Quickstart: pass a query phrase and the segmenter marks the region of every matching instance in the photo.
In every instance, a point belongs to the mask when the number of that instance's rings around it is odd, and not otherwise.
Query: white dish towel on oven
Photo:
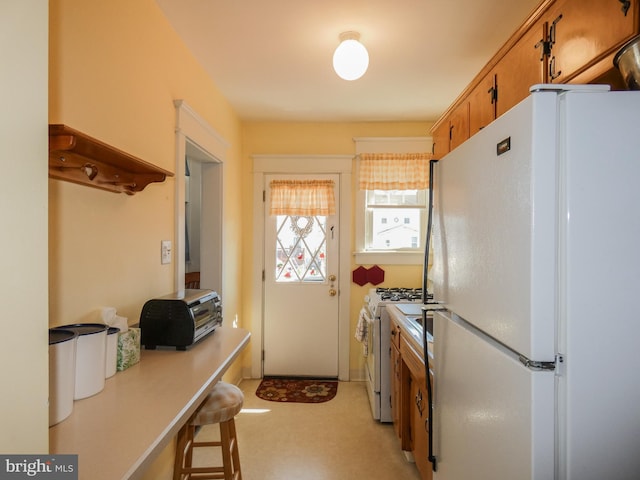
[[[368,349],[367,326],[366,311],[364,307],[360,311],[356,328],[355,337],[358,342],[362,343],[363,354],[364,358],[368,356]]]

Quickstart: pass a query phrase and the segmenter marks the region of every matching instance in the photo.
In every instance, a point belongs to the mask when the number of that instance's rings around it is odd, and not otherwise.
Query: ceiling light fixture
[[[339,37],[341,42],[334,52],[333,59],[333,67],[338,76],[345,80],[353,81],[362,77],[367,70],[369,62],[369,56],[367,51],[363,44],[359,42],[360,34],[357,32],[350,31],[342,33]]]

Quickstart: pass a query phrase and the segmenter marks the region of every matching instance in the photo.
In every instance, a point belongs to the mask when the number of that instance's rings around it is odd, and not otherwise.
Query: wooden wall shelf
[[[143,190],[149,183],[163,181],[174,174],[126,153],[64,125],[52,123],[49,127],[49,177],[92,187],[116,193],[124,193],[131,195]]]

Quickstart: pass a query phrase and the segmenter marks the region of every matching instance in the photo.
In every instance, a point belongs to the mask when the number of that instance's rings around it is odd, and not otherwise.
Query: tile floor
[[[283,403],[271,402],[260,399],[254,394],[260,380],[243,380],[240,386],[245,396],[244,409],[236,418],[241,466],[244,480],[348,480],[362,479],[371,480],[420,480],[415,464],[406,461],[391,424],[381,424],[372,420],[364,382],[340,382],[337,396],[328,402],[317,404]],[[219,438],[219,429],[216,425],[203,427],[198,436],[201,440]],[[205,448],[194,453],[194,465],[202,462]]]

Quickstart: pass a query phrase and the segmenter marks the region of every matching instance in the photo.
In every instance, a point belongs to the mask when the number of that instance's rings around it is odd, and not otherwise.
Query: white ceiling
[[[185,0],[155,0],[175,29],[243,120],[298,121],[429,121],[437,119],[538,4],[540,0]],[[340,32],[358,31],[370,57],[369,71],[360,79],[350,82],[340,79],[332,70],[332,55],[339,42]]]

